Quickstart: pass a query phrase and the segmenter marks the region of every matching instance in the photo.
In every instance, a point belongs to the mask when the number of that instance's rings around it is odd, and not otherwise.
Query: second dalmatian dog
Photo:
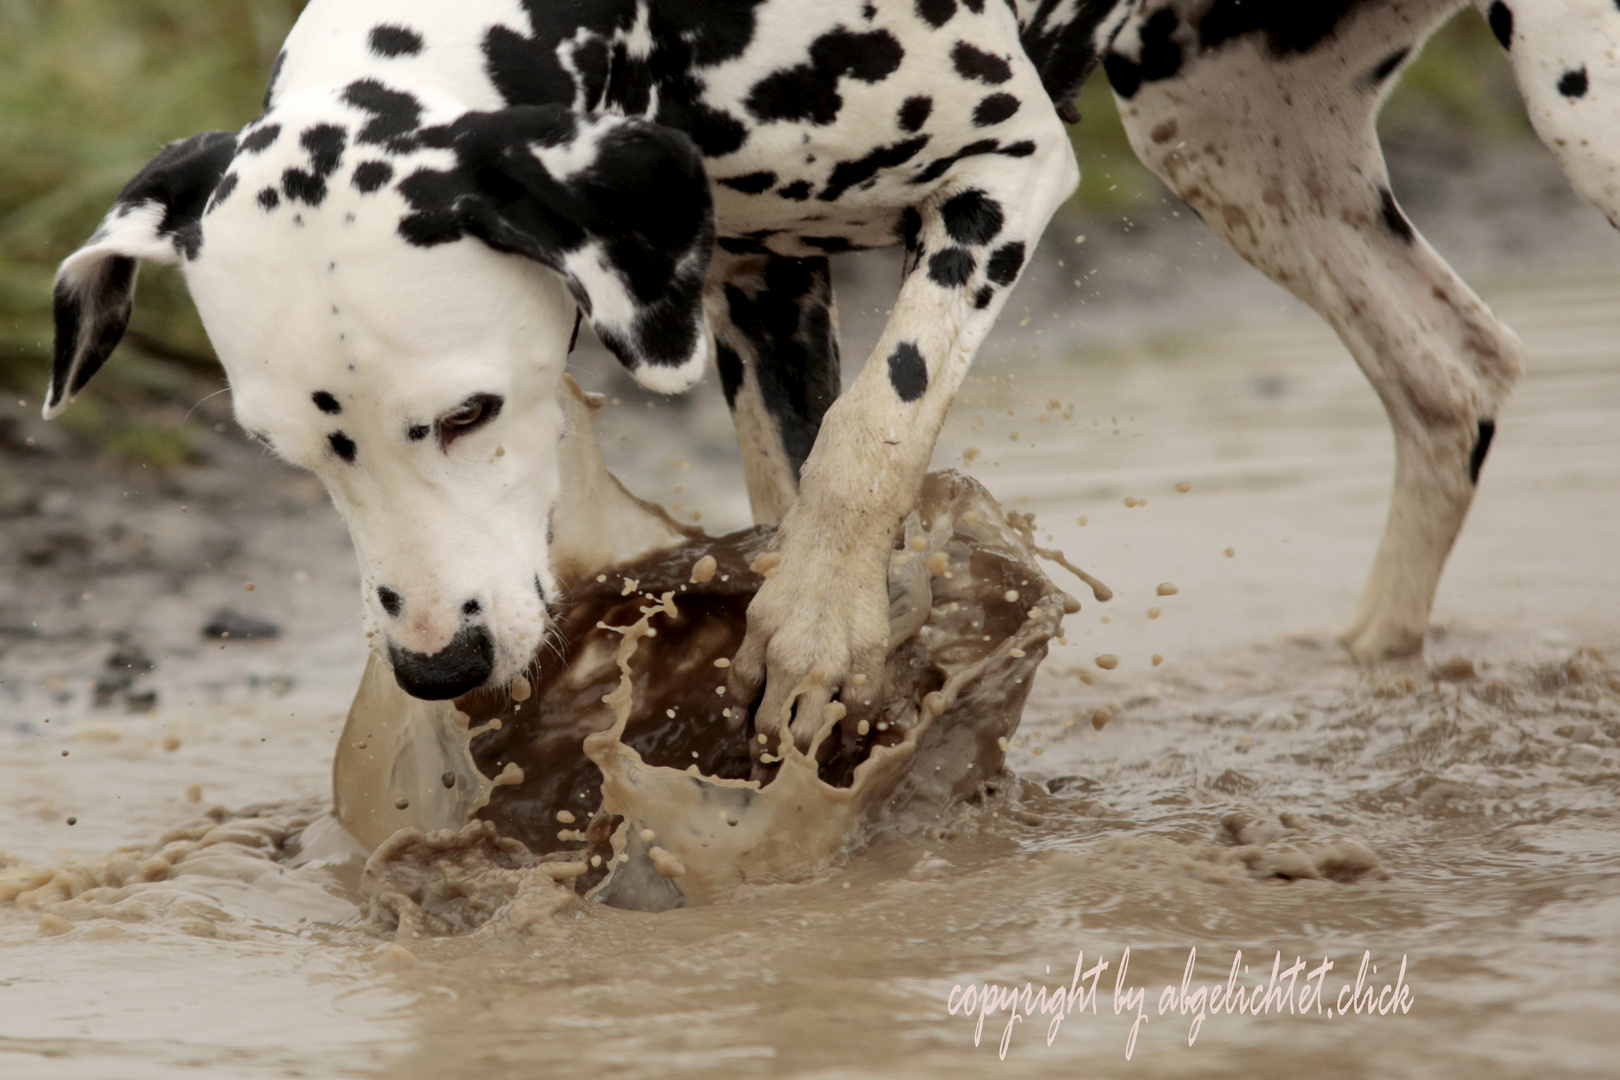
[[[1467,512],[1498,414],[1521,368],[1520,344],[1406,221],[1390,192],[1373,121],[1390,82],[1461,0],[520,0],[312,0],[285,44],[258,120],[170,145],[129,184],[97,233],[63,264],[56,287],[57,357],[45,414],[55,416],[114,350],[130,314],[139,259],[179,263],[230,380],[239,421],[283,457],[320,475],[353,533],[365,584],[366,627],[410,694],[436,700],[508,681],[532,661],[556,593],[545,526],[558,498],[559,380],[581,315],[640,382],[664,393],[685,390],[713,365],[734,412],[756,519],[778,524],[779,569],[756,595],[729,692],[759,704],[757,727],[807,738],[835,698],[855,723],[879,703],[889,627],[886,569],[894,529],[913,503],[952,398],[1051,216],[1079,178],[1064,122],[1081,81],[1101,62],[1139,155],[1231,245],[1332,323],[1385,402],[1397,440],[1392,516],[1346,645],[1365,662],[1419,652],[1442,566]],[[1512,60],[1535,124],[1583,195],[1620,221],[1620,87],[1613,56],[1620,19],[1613,0],[1525,0],[1481,5]],[[904,244],[907,271],[883,336],[858,377],[841,393],[829,255]]]

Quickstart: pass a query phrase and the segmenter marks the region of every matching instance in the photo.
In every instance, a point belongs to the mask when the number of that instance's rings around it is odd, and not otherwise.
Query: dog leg
[[[804,466],[801,494],[786,515],[776,541],[781,561],[749,607],[749,634],[733,665],[729,694],[747,702],[764,686],[755,725],[763,733],[779,732],[790,719],[794,739],[803,747],[844,714],[853,723],[881,708],[889,631],[887,569],[894,530],[915,502],[938,434],[957,389],[1052,212],[1074,189],[1078,172],[1062,125],[1049,109],[1044,119],[1032,117],[1030,153],[1015,157],[977,157],[958,162],[929,197],[904,215],[911,267],[876,350],[850,387],[825,414],[821,434]]]
[[[755,524],[779,524],[797,496],[800,473],[819,432],[824,414],[839,394],[840,378],[837,324],[828,259],[716,253],[705,295],[705,304],[717,341],[717,361],[723,389],[737,429]]]
[[[1391,192],[1374,122],[1385,92],[1403,63],[1458,5],[1452,0],[1393,0],[1357,5],[1330,23],[1318,18],[1310,34],[1273,34],[1273,27],[1226,35],[1198,3],[1150,4],[1119,35],[1105,61],[1131,141],[1141,157],[1242,256],[1318,311],[1335,329],[1381,397],[1395,432],[1395,489],[1386,529],[1356,614],[1341,639],[1357,659],[1367,663],[1420,653],[1442,568],[1469,509],[1499,411],[1522,370],[1522,345],[1405,219]]]
[[[1620,229],[1620,61],[1615,58],[1620,45],[1620,10],[1612,0],[1480,0],[1478,5],[1509,56],[1532,123],[1541,139],[1556,155],[1577,193],[1604,212],[1615,226]]]

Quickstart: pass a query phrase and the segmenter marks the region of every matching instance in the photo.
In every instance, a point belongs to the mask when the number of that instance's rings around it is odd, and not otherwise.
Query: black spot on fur
[[[931,114],[933,107],[932,98],[927,96],[909,97],[903,102],[898,115],[898,123],[901,129],[909,133],[914,133],[921,129]]]
[[[1471,453],[1469,470],[1471,483],[1477,486],[1482,468],[1493,440],[1496,426],[1493,419],[1480,419],[1478,423],[1478,437]]]
[[[275,60],[269,77],[262,104],[262,113],[268,113],[272,107],[274,95],[287,57],[285,50],[279,52]]]
[[[1035,9],[1033,17],[1022,29],[1020,40],[1023,50],[1039,75],[1049,98],[1059,109],[1066,122],[1074,123],[1072,101],[1097,63],[1095,32],[1102,20],[1119,9],[1120,5],[1110,0],[1091,0],[1069,5],[1061,5],[1044,0]]]
[[[414,422],[407,427],[406,435],[408,440],[412,442],[419,442],[425,440],[431,432],[431,426]]]
[[[733,153],[745,143],[749,130],[735,117],[702,101],[705,86],[697,71],[739,57],[754,38],[756,0],[739,0],[728,4],[700,3],[660,4],[655,10],[656,44],[651,57],[632,56],[622,40],[613,45],[611,59],[612,84],[606,87],[605,102],[618,107],[625,115],[645,115],[651,106],[654,82],[658,88],[658,122],[685,132],[709,158]],[[628,30],[639,9],[632,3],[587,4],[569,10],[600,13],[600,25]],[[555,5],[537,0],[524,0],[537,36],[574,25],[569,19],[557,19]],[[567,101],[567,96],[533,100]]]
[[[957,9],[956,0],[916,0],[916,11],[918,16],[934,28],[942,27],[954,17]]]
[[[237,174],[233,172],[225,175],[215,189],[208,205],[208,210],[211,211],[225,202],[236,189],[240,182]]]
[[[1589,88],[1589,80],[1586,68],[1567,70],[1560,79],[1557,85],[1558,92],[1569,99],[1577,99],[1585,96]]]
[[[910,403],[920,400],[927,390],[929,381],[925,359],[914,342],[902,342],[894,350],[889,358],[889,377],[896,394],[903,402]]]
[[[774,172],[762,171],[733,177],[719,178],[718,183],[745,194],[760,194],[775,186],[778,178]]]
[[[996,85],[1009,81],[1012,77],[1011,65],[1004,59],[979,49],[965,42],[958,41],[952,51],[952,60],[956,70],[962,77]]]
[[[1494,0],[1488,11],[1488,23],[1494,35],[1504,49],[1510,51],[1514,27],[1514,16],[1508,5],[1500,0]]]
[[[753,370],[764,405],[776,423],[782,446],[797,475],[813,447],[823,416],[839,393],[840,372],[837,340],[832,326],[831,268],[826,258],[797,259],[773,256],[765,266],[762,282],[757,279],[727,284],[724,316],[749,345],[756,360]],[[728,358],[724,348],[718,351],[723,388],[730,386],[728,401],[734,403],[736,390],[743,381],[743,361],[735,351]]]
[[[279,193],[273,187],[266,187],[260,191],[257,197],[258,204],[266,211],[273,211],[279,206],[280,200]]]
[[[1405,243],[1410,244],[1415,241],[1415,230],[1398,205],[1392,192],[1386,187],[1380,186],[1378,190],[1381,207],[1381,218],[1387,229]]]
[[[371,114],[372,118],[359,133],[358,140],[361,144],[383,145],[399,151],[411,150],[415,144],[407,137],[418,131],[424,111],[418,99],[409,93],[392,89],[373,79],[362,79],[349,84],[344,90],[343,101]]]
[[[1120,97],[1128,100],[1136,94],[1143,83],[1168,79],[1179,73],[1183,59],[1182,46],[1173,38],[1180,22],[1174,10],[1165,8],[1156,12],[1145,21],[1140,32],[1140,60],[1133,60],[1117,52],[1111,52],[1104,58],[1103,65],[1111,86]]]
[[[301,201],[315,208],[323,202],[327,192],[326,179],[335,172],[347,144],[347,133],[344,128],[330,124],[319,124],[305,130],[300,138],[300,145],[310,154],[310,169],[288,169],[283,172],[281,189],[284,196],[291,201]]]
[[[940,210],[946,231],[959,244],[978,246],[987,244],[1000,234],[1005,220],[1000,204],[978,189],[969,189],[946,201]]]
[[[444,145],[455,152],[455,164],[445,169],[421,168],[395,185],[413,209],[399,224],[399,233],[415,246],[432,246],[472,235],[499,251],[522,255],[570,275],[568,257],[592,240],[600,245],[600,261],[611,274],[599,287],[573,276],[569,282],[601,341],[633,371],[645,364],[672,367],[690,360],[701,332],[701,291],[714,234],[708,179],[693,143],[681,133],[643,119],[602,118],[607,130],[596,140],[594,161],[564,178],[551,175],[530,149],[560,145],[577,134],[577,116],[561,106],[534,106],[465,114],[449,125],[421,131],[422,145]],[[622,289],[631,303],[629,321],[607,321],[592,303],[592,288]]]
[[[995,291],[993,287],[989,285],[984,285],[974,294],[973,304],[975,309],[982,310],[988,307],[994,297]]]
[[[728,345],[716,342],[716,360],[724,396],[729,408],[735,409],[736,396],[741,387],[744,376],[743,362],[735,350]]]
[[[389,183],[394,175],[394,169],[389,163],[380,161],[367,161],[356,167],[352,177],[352,184],[360,192],[366,194],[374,193]]]
[[[424,41],[420,34],[404,26],[388,24],[379,24],[370,31],[368,42],[371,52],[380,58],[393,58],[418,55],[423,51]]]
[[[809,198],[811,191],[811,184],[803,179],[784,186],[776,193],[782,198],[794,201],[805,201]]]
[[[651,104],[653,77],[651,65],[646,58],[632,55],[626,42],[620,41],[613,45],[609,66],[613,78],[606,90],[608,104],[615,105],[631,116],[647,113]]]
[[[922,226],[922,220],[920,212],[913,207],[906,207],[903,211],[901,217],[901,239],[907,251],[913,251],[917,248]]]
[[[727,112],[710,108],[700,103],[693,103],[687,115],[686,130],[706,155],[712,157],[723,156],[739,149],[746,140],[748,129],[742,122]],[[670,114],[661,108],[660,117],[666,117]]]
[[[326,391],[316,391],[312,396],[312,401],[321,412],[331,415],[340,415],[343,411],[341,405],[334,395]]]
[[[482,613],[481,604],[476,600],[468,600],[462,607],[462,614],[467,617],[474,617]]]
[[[1236,38],[1251,35],[1263,36],[1274,55],[1300,54],[1311,51],[1330,35],[1350,12],[1372,0],[1313,0],[1304,4],[1297,0],[1215,0],[1198,24],[1201,42],[1206,49],[1216,48]]]
[[[246,153],[258,154],[273,145],[279,137],[282,129],[280,124],[268,124],[258,128],[242,139],[239,148],[241,152]]]
[[[905,53],[897,39],[886,30],[857,33],[839,27],[817,38],[809,47],[810,62],[774,72],[754,85],[747,98],[747,109],[761,121],[805,121],[822,126],[833,122],[844,105],[837,88],[839,79],[846,77],[869,83],[879,82],[897,70]]]
[[[978,127],[986,127],[1001,123],[1010,118],[1019,111],[1021,104],[1018,98],[1008,93],[997,93],[988,96],[979,102],[973,113],[973,124]]]
[[[1402,48],[1397,50],[1382,61],[1369,72],[1367,79],[1370,86],[1375,87],[1381,86],[1405,61],[1410,53],[1410,48]]]
[[[1025,261],[1026,249],[1024,243],[1015,241],[1001,246],[992,254],[987,264],[987,278],[996,284],[1008,288],[1016,281]]]
[[[1033,141],[1025,140],[1003,146],[997,139],[984,139],[968,144],[952,154],[936,159],[926,168],[909,180],[909,184],[927,184],[937,179],[958,162],[969,157],[994,154],[1017,158],[1029,157],[1036,150]]]
[[[724,3],[702,2],[658,5],[658,18],[666,40],[678,41],[689,51],[684,55],[668,57],[691,67],[711,67],[739,57],[755,39],[756,29],[755,9],[761,0],[730,0]],[[556,9],[552,0],[524,0],[525,5],[540,17],[548,16]],[[624,24],[627,28],[635,16],[635,5],[625,4]]]
[[[875,176],[882,170],[898,167],[917,155],[929,141],[929,135],[919,135],[909,140],[875,148],[862,158],[837,164],[832,171],[825,189],[818,196],[821,201],[834,202],[851,188]]]
[[[696,78],[685,76],[660,85],[658,122],[684,132],[691,137],[706,157],[719,157],[732,153],[742,147],[748,136],[748,127],[729,113],[712,107],[701,100],[703,86]]]
[[[960,247],[950,247],[936,254],[929,260],[928,271],[930,279],[940,286],[946,288],[957,288],[967,285],[976,269],[976,261],[970,252]]]
[[[323,202],[327,192],[326,184],[321,177],[312,175],[304,170],[289,169],[283,172],[282,183],[282,190],[289,201],[302,201],[316,208]],[[294,220],[295,224],[303,224],[300,216]]]
[[[642,92],[637,112],[646,109],[650,74],[646,60],[631,61],[627,51],[610,52],[609,43],[629,27],[636,14],[635,5],[627,3],[569,3],[561,6],[547,0],[520,0],[527,17],[527,32],[499,23],[488,30],[482,43],[486,72],[507,105],[559,104],[595,110],[603,103],[609,66],[622,54],[628,93]],[[714,21],[725,26],[727,19],[716,15]],[[671,70],[684,70],[686,65],[675,65]]]
[[[1160,81],[1175,77],[1180,71],[1183,59],[1181,46],[1173,37],[1178,24],[1174,12],[1164,8],[1149,19],[1142,29],[1141,76],[1144,82]]]
[[[312,168],[315,173],[323,177],[331,175],[338,166],[347,143],[347,133],[344,128],[329,124],[318,124],[304,131],[300,138],[300,144],[310,154]]]
[[[1111,88],[1121,99],[1131,100],[1141,87],[1140,65],[1118,53],[1111,52],[1103,58],[1103,67]]]
[[[836,236],[818,237],[814,236],[800,237],[800,242],[806,246],[831,254],[846,252],[855,249],[848,237]]]
[[[328,439],[329,445],[335,454],[346,463],[352,464],[356,461],[357,449],[356,444],[344,433],[340,431],[329,434]]]
[[[397,618],[403,610],[403,599],[398,592],[386,586],[378,586],[377,593],[381,605],[389,616]]]

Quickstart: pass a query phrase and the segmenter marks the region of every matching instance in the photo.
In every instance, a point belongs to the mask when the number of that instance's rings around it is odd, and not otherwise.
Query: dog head
[[[548,603],[556,594],[547,534],[559,494],[560,378],[581,316],[642,384],[664,393],[685,390],[701,376],[712,348],[700,301],[713,232],[708,186],[697,151],[682,134],[649,122],[608,116],[585,117],[551,105],[452,115],[439,124],[384,122],[375,102],[361,100],[353,115],[287,104],[238,134],[212,132],[169,146],[128,185],[96,234],[62,264],[55,287],[56,355],[45,415],[56,416],[108,358],[128,323],[140,259],[179,264],[227,374],[240,424],[286,459],[319,474],[349,525],[361,566],[368,634],[413,696],[440,700],[508,680],[528,664],[547,629]]]

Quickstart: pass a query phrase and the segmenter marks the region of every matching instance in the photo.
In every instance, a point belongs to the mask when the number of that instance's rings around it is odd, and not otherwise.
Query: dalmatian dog
[[[559,499],[560,378],[582,318],[643,385],[673,394],[715,367],[735,418],[756,520],[776,524],[779,565],[755,598],[727,692],[757,706],[757,728],[805,739],[828,717],[856,722],[880,705],[888,631],[886,569],[897,524],[913,504],[949,404],[1049,219],[1078,183],[1067,131],[1078,86],[1101,63],[1140,156],[1233,247],[1330,321],[1382,396],[1396,433],[1398,475],[1388,529],[1345,644],[1366,662],[1419,652],[1442,566],[1470,504],[1498,413],[1522,366],[1520,344],[1413,229],[1390,194],[1373,118],[1402,66],[1461,0],[383,0],[311,0],[278,59],[261,115],[238,133],[210,132],[167,147],[128,185],[95,235],[63,263],[56,286],[57,353],[45,413],[55,417],[107,359],[127,324],[140,259],[179,264],[229,378],[239,422],[281,456],[320,475],[351,529],[363,574],[366,632],[411,695],[440,700],[509,681],[532,661],[559,589],[548,558],[548,522]],[[1620,221],[1620,68],[1613,59],[1620,18],[1612,0],[1523,0],[1482,6],[1514,65],[1536,126],[1584,195]],[[899,243],[907,268],[885,332],[859,375],[841,391],[830,255]]]

